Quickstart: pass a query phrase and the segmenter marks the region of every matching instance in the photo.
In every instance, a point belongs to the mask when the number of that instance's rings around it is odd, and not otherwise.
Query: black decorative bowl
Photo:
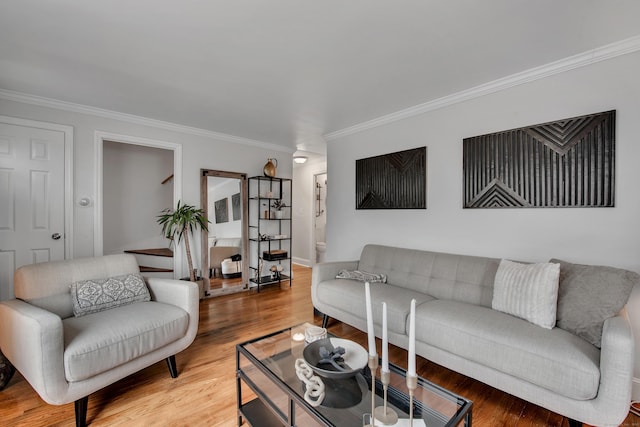
[[[368,361],[368,353],[363,347],[353,341],[337,338],[325,338],[311,343],[306,346],[303,352],[303,357],[305,361],[315,373],[323,377],[330,378],[346,378],[353,377],[367,365]],[[322,346],[328,353],[335,352],[338,347],[342,347],[345,351],[337,361],[337,363],[341,369],[330,363],[321,363],[321,350]]]

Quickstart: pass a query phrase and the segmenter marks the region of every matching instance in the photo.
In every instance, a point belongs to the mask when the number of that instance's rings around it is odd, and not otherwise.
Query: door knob
[[[62,237],[61,236],[59,233],[56,233],[52,234],[51,238],[54,240],[58,240]]]

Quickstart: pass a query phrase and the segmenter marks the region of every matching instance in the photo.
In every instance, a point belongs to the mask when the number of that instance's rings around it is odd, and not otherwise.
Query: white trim
[[[165,141],[100,131],[95,131],[94,142],[95,140],[95,200],[94,223],[94,252],[95,256],[99,256],[103,254],[103,145],[104,141],[109,141],[165,149],[173,151],[173,171],[174,175],[173,182],[173,204],[175,206],[182,196],[182,145],[175,143]],[[174,251],[174,278],[182,277],[182,251]]]
[[[64,255],[65,259],[71,259],[74,255],[74,207],[73,158],[73,127],[66,125],[5,116],[0,116],[0,122],[15,125],[48,130],[62,132],[64,136],[64,229],[64,233],[65,237],[64,242]]]
[[[632,398],[631,396],[632,401],[636,401],[640,400],[640,379],[633,376],[632,381]]]
[[[4,89],[0,89],[0,99],[19,102],[28,104],[101,117],[111,119],[177,132],[215,139],[227,142],[242,144],[265,149],[270,149],[280,151],[294,152],[295,149],[276,144],[212,131],[178,124],[110,110],[43,97]]]
[[[486,95],[557,74],[603,61],[640,50],[640,36],[636,36],[547,64],[527,70],[440,98],[383,116],[340,130],[323,135],[325,140],[329,141],[408,118]]]

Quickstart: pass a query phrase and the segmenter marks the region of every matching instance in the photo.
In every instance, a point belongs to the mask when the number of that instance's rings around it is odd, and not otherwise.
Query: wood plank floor
[[[200,324],[197,338],[188,349],[177,355],[179,377],[171,380],[165,362],[158,363],[91,395],[89,399],[88,422],[93,426],[236,426],[235,355],[235,344],[295,324],[305,322],[321,323],[321,318],[314,317],[310,294],[311,269],[295,266],[293,286],[263,288],[259,294],[253,291],[207,299],[200,303]],[[473,424],[477,426],[568,426],[567,420],[558,415],[422,359],[418,358],[417,368],[420,375],[474,401]],[[0,426],[74,426],[74,405],[52,406],[44,403],[20,375],[16,374],[6,389],[0,392]],[[328,327],[336,335],[356,341],[366,347],[366,334],[333,320]],[[406,368],[406,351],[392,346],[390,350],[390,361]],[[640,418],[630,414],[623,426],[640,426]]]

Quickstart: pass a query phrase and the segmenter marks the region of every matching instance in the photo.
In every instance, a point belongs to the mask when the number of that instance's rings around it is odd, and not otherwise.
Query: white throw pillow
[[[551,329],[556,325],[556,318],[560,264],[554,263],[522,264],[502,259],[495,276],[492,308],[499,311],[519,317],[544,328]]]

